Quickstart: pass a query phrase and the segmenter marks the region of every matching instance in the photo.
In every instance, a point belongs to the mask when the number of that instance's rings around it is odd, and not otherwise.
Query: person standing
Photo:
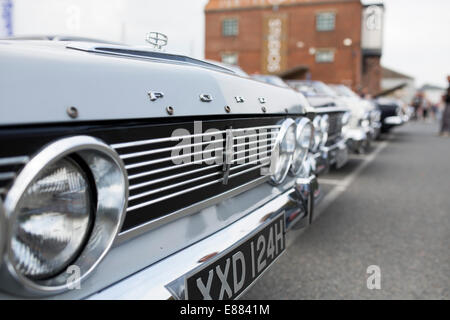
[[[450,76],[447,77],[447,78],[449,85],[448,90],[447,88],[447,93],[443,96],[444,108],[442,116],[442,124],[440,132],[440,135],[443,136],[449,137],[450,135]]]

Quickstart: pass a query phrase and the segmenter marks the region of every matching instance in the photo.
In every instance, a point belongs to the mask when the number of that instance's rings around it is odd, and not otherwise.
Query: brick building
[[[380,90],[381,71],[380,67],[383,5],[364,6],[360,0],[210,0],[205,9],[206,24],[205,43],[205,57],[209,59],[240,65],[247,73],[277,74],[286,79],[300,79],[309,78],[330,83],[342,83],[350,86],[357,90],[364,88],[374,94]]]

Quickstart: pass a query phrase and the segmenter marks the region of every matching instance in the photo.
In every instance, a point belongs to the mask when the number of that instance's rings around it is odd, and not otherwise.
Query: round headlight
[[[301,172],[302,166],[305,160],[309,150],[311,148],[313,141],[313,128],[309,119],[301,118],[302,119],[297,119],[296,124],[297,124],[296,131],[296,139],[297,145],[293,157],[293,161],[291,167],[291,172],[293,175],[297,175]]]
[[[321,143],[322,139],[322,131],[320,126],[321,120],[321,116],[316,116],[313,121],[314,133],[314,140],[313,151],[317,151]]]
[[[346,112],[342,115],[341,122],[343,126],[345,126],[349,123],[351,115],[351,113],[350,112]]]
[[[370,119],[371,117],[371,122],[379,122],[380,120],[380,112],[378,110],[374,110],[371,112]]]
[[[326,114],[322,116],[320,123],[320,127],[322,134],[321,141],[321,145],[325,145],[325,142],[326,144],[328,138],[329,122],[329,116]]]
[[[27,163],[15,180],[5,199],[4,206],[7,223],[7,233],[4,258],[4,264],[7,268],[8,273],[0,273],[0,286],[5,290],[17,294],[30,296],[60,292],[71,288],[74,283],[80,282],[92,272],[109,250],[121,227],[125,214],[128,196],[128,180],[123,163],[116,151],[96,138],[85,136],[77,136],[59,140],[45,147]]]
[[[293,156],[296,146],[296,137],[295,128],[296,128],[294,120],[290,119],[286,119],[282,124],[276,140],[275,145],[272,151],[271,158],[271,164],[272,182],[275,184],[279,184],[283,182],[290,168],[292,162]]]
[[[48,278],[61,272],[68,264],[74,260],[89,232],[89,227],[91,223],[92,209],[92,190],[86,175],[75,161],[69,158],[64,158],[50,165],[37,176],[34,181],[26,190],[16,208],[17,215],[12,228],[11,250],[13,263],[16,269],[23,275],[29,278],[36,279]]]

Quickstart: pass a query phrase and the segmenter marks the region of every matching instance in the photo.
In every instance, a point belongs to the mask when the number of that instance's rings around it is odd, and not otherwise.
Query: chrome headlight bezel
[[[381,114],[380,111],[375,109],[371,111],[371,117],[370,115],[371,121],[371,122],[375,123],[380,122],[381,118]]]
[[[284,150],[280,150],[288,132],[293,129],[294,139],[295,140],[295,122],[292,118],[288,118],[281,123],[281,126],[276,139],[275,144],[272,150],[271,157],[270,171],[271,173],[271,183],[275,185],[281,184],[285,179],[289,171],[292,164],[292,160],[295,149],[296,140],[294,143],[294,147],[292,151],[293,152],[287,151],[288,160],[286,164],[282,169],[281,174],[279,179],[276,179],[276,169],[279,161],[280,155]]]
[[[3,253],[5,241],[6,232],[5,221],[3,205],[1,198],[0,200],[0,266],[1,266],[3,258]]]
[[[7,221],[6,230],[5,259],[4,264],[8,271],[0,274],[0,286],[7,291],[28,296],[47,294],[53,294],[65,291],[70,287],[71,273],[63,272],[49,279],[39,280],[30,279],[19,272],[13,262],[13,254],[11,248],[11,242],[18,213],[16,209],[28,188],[48,166],[62,159],[72,155],[77,155],[89,169],[94,181],[97,202],[95,206],[94,219],[91,233],[74,262],[70,264],[79,267],[80,277],[76,280],[82,282],[95,268],[108,252],[121,228],[125,215],[128,198],[128,179],[124,165],[118,154],[110,147],[98,139],[88,136],[77,136],[61,139],[46,146],[25,165],[6,196],[4,206]]]
[[[351,113],[352,112],[348,111],[344,113],[341,118],[341,122],[343,127],[347,126],[349,124],[351,117]]]
[[[324,114],[321,118],[320,122],[321,138],[320,146],[324,146],[326,143],[328,139],[329,121],[329,116],[328,114]]]
[[[313,144],[314,134],[314,129],[312,124],[310,120],[306,118],[298,118],[296,121],[296,149],[293,156],[295,158],[296,154],[299,150],[303,152],[302,157],[297,163],[295,159],[293,159],[291,167],[290,172],[294,177],[300,174],[303,165],[307,157],[308,152],[311,148]],[[301,144],[303,140],[302,137],[307,129],[311,130],[309,142],[307,146]]]
[[[321,144],[323,138],[322,137],[322,131],[320,127],[321,117],[321,115],[316,115],[318,116],[315,116],[312,122],[314,131],[314,139],[312,149],[313,152],[319,151],[318,150]]]

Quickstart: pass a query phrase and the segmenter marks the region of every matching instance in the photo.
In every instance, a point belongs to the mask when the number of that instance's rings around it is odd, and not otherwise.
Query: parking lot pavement
[[[244,297],[244,299],[450,299],[450,138],[436,137],[437,125],[418,123],[411,123],[393,131],[384,141],[377,142],[370,155],[353,157],[346,167],[322,177],[326,192],[323,201],[318,208],[321,214],[314,224],[293,241],[286,252],[277,262]],[[381,289],[368,290],[367,285],[367,267],[375,264],[381,269]]]

